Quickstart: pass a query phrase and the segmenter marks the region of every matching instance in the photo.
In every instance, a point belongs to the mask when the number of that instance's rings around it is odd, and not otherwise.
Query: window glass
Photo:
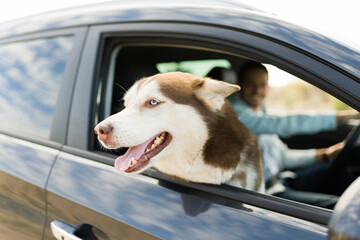
[[[22,42],[17,42],[0,46],[0,116],[2,128],[12,129],[45,138],[49,137],[53,114],[56,103],[61,81],[63,77],[67,59],[72,45],[73,40],[73,36],[64,36],[54,38],[40,39]]]

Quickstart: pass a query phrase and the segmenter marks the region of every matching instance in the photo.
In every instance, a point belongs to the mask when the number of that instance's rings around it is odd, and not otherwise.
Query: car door
[[[45,216],[45,188],[47,177],[54,159],[59,152],[59,147],[48,147],[41,144],[29,142],[21,139],[3,134],[0,134],[0,158],[1,170],[0,174],[1,192],[1,219],[0,236],[4,239],[37,239],[41,238]]]
[[[56,134],[56,126],[60,132],[63,125],[54,124],[54,116],[58,114],[57,101],[62,98],[63,85],[74,81],[70,78],[72,71],[71,59],[75,57],[78,51],[74,50],[76,30],[71,29],[60,31],[50,31],[38,34],[29,34],[19,37],[4,38],[0,43],[0,77],[1,81],[0,92],[0,117],[1,121],[0,134],[0,239],[41,239],[46,215],[46,203],[45,189],[51,168],[61,148],[61,139],[64,135]],[[66,101],[63,102],[66,108]]]
[[[215,36],[232,36],[241,39],[242,33],[230,30],[200,25],[156,23],[131,23],[121,24],[92,26],[86,40],[74,92],[66,144],[57,158],[48,181],[46,197],[47,201],[47,215],[44,238],[48,239],[54,237],[68,239],[190,239],[288,239],[290,235],[294,239],[326,239],[326,224],[332,212],[310,206],[227,186],[215,186],[203,184],[188,183],[165,176],[152,170],[140,175],[128,176],[115,171],[113,163],[117,153],[107,153],[99,150],[92,130],[95,124],[112,111],[110,106],[113,101],[106,85],[109,79],[113,79],[111,63],[116,56],[117,48],[109,52],[107,46],[111,45],[107,40],[114,40],[121,46],[121,42],[147,44],[151,40],[155,44],[181,44],[189,47],[195,45],[218,51],[227,50],[231,44],[225,41],[221,45]],[[233,50],[244,46],[239,43]]]

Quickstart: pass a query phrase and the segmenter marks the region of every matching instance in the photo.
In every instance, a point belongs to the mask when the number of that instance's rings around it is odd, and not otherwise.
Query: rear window
[[[52,118],[65,68],[67,59],[73,42],[73,36],[60,36],[62,37],[31,40],[32,41],[16,42],[0,46],[0,110],[1,128],[12,129],[16,131],[23,132],[40,137],[48,138],[50,134]]]

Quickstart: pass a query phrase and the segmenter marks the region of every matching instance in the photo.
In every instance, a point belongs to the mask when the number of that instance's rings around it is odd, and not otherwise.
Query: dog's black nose
[[[103,141],[106,139],[107,135],[111,132],[113,128],[112,125],[103,123],[99,123],[95,128],[94,130],[96,135],[98,135],[98,138]]]

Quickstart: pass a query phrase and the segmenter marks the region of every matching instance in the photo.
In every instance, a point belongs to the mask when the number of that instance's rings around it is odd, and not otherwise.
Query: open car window
[[[112,114],[119,112],[124,108],[123,103],[123,97],[125,93],[133,84],[138,79],[160,73],[175,71],[188,72],[201,77],[209,76],[216,79],[225,81],[234,84],[237,82],[237,73],[242,66],[249,60],[247,57],[191,46],[168,45],[154,44],[132,44],[122,43],[117,45],[111,44],[108,50],[109,54],[104,57],[101,72],[101,79],[97,94],[97,109],[95,122],[99,122]],[[349,107],[321,90],[294,76],[279,69],[270,63],[265,64],[269,71],[270,81],[269,83],[271,90],[266,101],[269,111],[279,112],[296,110],[302,112],[306,110],[317,112],[321,110],[327,110],[331,111],[338,110],[349,109]],[[282,139],[289,147],[297,149],[323,147],[329,146],[334,143],[342,140],[346,137],[346,133],[340,134],[340,132],[310,135],[294,136]],[[217,69],[222,69],[221,73],[212,74],[212,70]],[[118,154],[123,152],[123,150],[119,150],[113,154]],[[233,96],[229,96],[229,100],[234,101]]]

